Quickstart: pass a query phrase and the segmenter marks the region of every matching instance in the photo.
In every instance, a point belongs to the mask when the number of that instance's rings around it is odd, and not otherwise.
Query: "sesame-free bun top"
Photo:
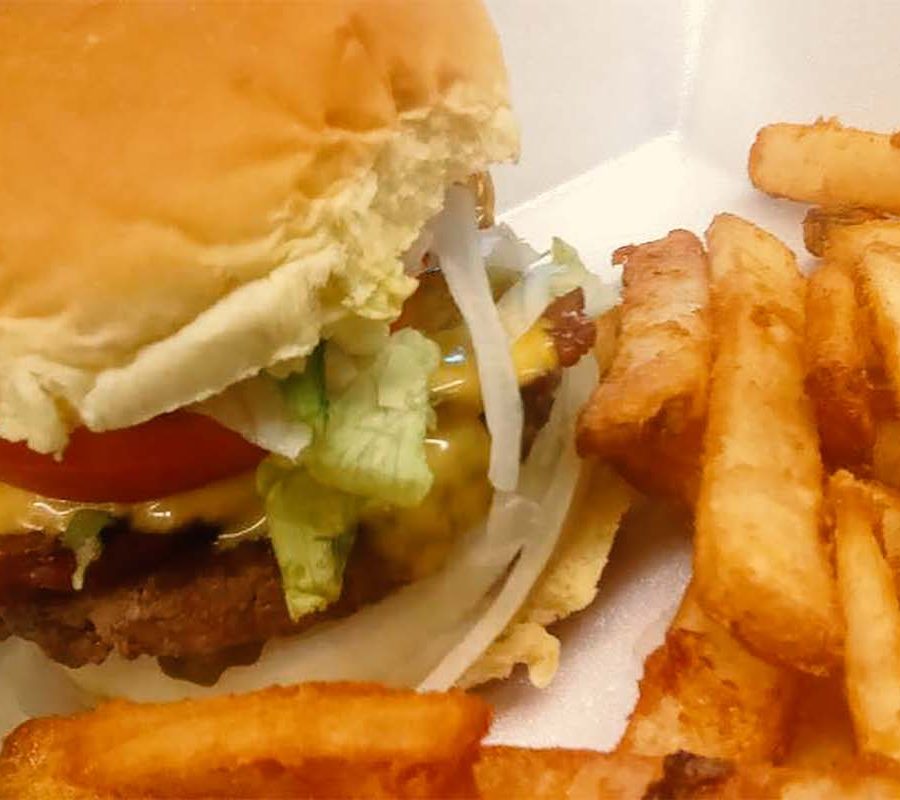
[[[215,394],[238,380],[309,353],[324,329],[349,316],[391,318],[413,287],[399,260],[427,219],[439,210],[447,186],[496,161],[515,157],[517,141],[499,44],[480,0],[286,0],[282,2],[13,2],[0,9],[0,436],[45,452],[59,452],[76,425],[101,430],[124,427]]]

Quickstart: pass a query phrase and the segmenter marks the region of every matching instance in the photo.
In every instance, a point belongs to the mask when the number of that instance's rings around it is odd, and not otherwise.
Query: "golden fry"
[[[736,762],[699,756],[684,751],[653,758],[621,753],[611,754],[586,751],[534,750],[500,747],[484,748],[475,770],[481,800],[507,800],[514,797],[532,800],[584,799],[621,800],[677,798],[716,798],[720,800],[746,800],[751,797],[772,800],[822,800],[827,797],[848,800],[893,800],[900,795],[900,776],[888,766],[868,764],[857,760],[834,770],[814,770],[774,767],[768,763]]]
[[[694,589],[690,586],[663,643],[646,661],[637,704],[619,746],[623,750],[643,755],[662,755],[680,750],[686,750],[703,756],[747,760],[772,760],[782,749],[794,698],[795,674],[753,656],[723,628],[711,620],[698,604]]]
[[[827,206],[857,206],[900,214],[900,143],[890,134],[882,134],[844,127],[834,120],[821,120],[811,125],[779,123],[764,127],[758,133],[749,156],[749,173],[754,186],[773,196]]]
[[[837,770],[853,762],[856,756],[854,735],[842,681],[834,678],[821,678],[805,675],[800,677],[795,694],[795,704],[789,726],[788,740],[785,752],[779,763],[786,766],[814,770]]]
[[[806,387],[814,403],[826,462],[838,466],[862,464],[870,460],[875,439],[875,423],[873,405],[873,390],[869,375],[871,351],[863,310],[858,305],[853,277],[850,270],[839,262],[827,261],[813,273],[809,280],[806,303],[806,343],[808,367]]]
[[[857,271],[865,300],[872,315],[876,342],[883,359],[884,369],[893,388],[895,403],[900,395],[900,249],[881,244],[873,244],[868,247],[857,267]]]
[[[852,268],[861,261],[866,250],[872,245],[880,244],[900,248],[900,219],[887,220],[864,222],[859,224],[833,227],[829,230],[824,254],[829,260],[842,263]]]
[[[846,692],[860,751],[900,760],[900,609],[890,569],[882,553],[874,532],[880,513],[849,473],[839,472],[830,480],[829,490],[835,521],[836,556],[840,599],[846,628],[845,655]]]
[[[606,800],[633,800],[644,796],[646,788],[661,774],[661,759],[622,754],[601,753],[585,750],[535,749],[496,747],[484,747],[474,770],[480,800],[509,800],[513,798],[527,798],[531,800],[559,800],[563,798],[602,798]]]
[[[874,515],[875,531],[885,557],[894,577],[895,584],[900,590],[900,492],[880,482],[851,478],[847,473],[841,472],[831,481],[839,485],[850,485],[857,494],[865,499],[869,509]],[[900,422],[887,423],[883,426],[893,429],[892,438],[900,435]]]
[[[665,239],[617,251],[617,260],[624,260],[624,285],[619,342],[610,369],[582,413],[577,434],[579,452],[613,459],[639,488],[652,489],[692,498],[696,490],[700,442],[705,414],[710,352],[710,337],[708,311],[708,266],[701,242],[688,231],[672,231]]]
[[[822,469],[813,409],[804,391],[805,282],[790,251],[774,237],[736,216],[718,215],[708,231],[716,353],[713,364],[702,483],[697,507],[694,564],[695,581],[702,606],[763,657],[815,673],[827,673],[839,664],[841,634],[834,580],[820,530]]]
[[[275,688],[246,695],[155,705],[114,702],[79,716],[29,721],[7,738],[0,761],[0,797],[21,800],[49,800],[57,798],[147,797],[212,798],[342,797],[391,798],[465,795],[471,788],[471,767],[490,718],[490,710],[482,700],[459,692],[425,695],[354,684],[309,684],[291,688]]]
[[[887,219],[887,215],[881,212],[865,208],[840,206],[838,207],[815,207],[810,209],[805,216],[803,223],[804,244],[810,253],[819,257],[823,256],[836,232],[848,227],[858,226],[871,221]]]
[[[900,488],[900,421],[889,419],[878,423],[872,455],[872,476],[877,480],[891,487]]]
[[[598,372],[601,379],[607,374],[612,365],[618,346],[621,324],[621,306],[615,306],[596,319],[595,325],[596,329],[596,336],[594,348],[594,356],[598,366]]]

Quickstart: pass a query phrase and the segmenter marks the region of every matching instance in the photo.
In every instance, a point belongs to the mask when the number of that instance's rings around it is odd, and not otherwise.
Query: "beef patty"
[[[42,588],[9,594],[0,608],[0,623],[8,633],[36,642],[50,658],[72,667],[101,662],[113,652],[127,658],[149,655],[171,659],[206,658],[227,650],[234,651],[302,630],[321,620],[344,615],[385,595],[391,587],[384,578],[388,573],[363,543],[354,549],[345,574],[345,589],[339,601],[322,614],[311,615],[293,623],[286,609],[278,566],[268,542],[253,540],[224,550],[211,545],[205,532],[196,530],[163,537],[122,531],[112,539],[96,572],[89,571],[85,587],[81,592]],[[139,572],[126,567],[114,580],[117,541],[126,543],[132,551],[153,550],[154,554]],[[7,559],[5,553],[16,550],[0,541],[0,565]],[[164,556],[156,544],[167,539]]]

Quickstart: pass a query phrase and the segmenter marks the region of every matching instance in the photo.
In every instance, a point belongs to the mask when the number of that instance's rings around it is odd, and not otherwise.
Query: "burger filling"
[[[63,461],[50,465],[10,444],[0,458],[0,530],[0,637],[14,635],[36,642],[50,657],[71,667],[102,662],[109,654],[155,656],[169,673],[200,682],[212,682],[226,665],[252,662],[265,640],[297,632],[326,618],[342,616],[440,568],[454,542],[486,516],[493,492],[488,476],[491,451],[472,342],[441,272],[440,255],[426,248],[414,257],[420,285],[393,325],[362,321],[334,329],[302,365],[286,374],[262,375],[242,391],[243,404],[224,399],[110,436],[77,431]],[[547,255],[531,253],[502,227],[483,232],[492,288],[507,331],[524,411],[523,454],[549,415],[561,370],[577,362],[594,344],[598,288],[570,249],[558,241]],[[282,404],[288,420],[258,425],[260,395],[267,392],[265,402]],[[237,430],[254,427],[253,445],[221,425]],[[165,499],[144,499],[139,478]],[[182,489],[184,474],[195,484]]]

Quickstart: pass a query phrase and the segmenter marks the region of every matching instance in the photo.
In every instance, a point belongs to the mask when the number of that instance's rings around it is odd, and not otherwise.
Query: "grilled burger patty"
[[[138,573],[127,569],[115,582],[92,577],[80,593],[39,589],[7,599],[0,611],[0,618],[7,632],[35,642],[52,658],[70,667],[102,662],[112,651],[129,659],[141,655],[175,658],[205,656],[300,631],[318,621],[351,613],[361,605],[382,597],[391,588],[384,577],[389,572],[379,566],[376,556],[363,546],[355,548],[347,567],[342,598],[325,612],[292,622],[285,605],[278,566],[268,542],[247,542],[225,550],[211,546],[204,532],[189,531],[164,537],[122,531],[117,538],[140,550],[148,539],[170,539],[165,557],[152,559],[152,568]],[[110,572],[116,567],[115,539],[104,555],[102,572]]]

